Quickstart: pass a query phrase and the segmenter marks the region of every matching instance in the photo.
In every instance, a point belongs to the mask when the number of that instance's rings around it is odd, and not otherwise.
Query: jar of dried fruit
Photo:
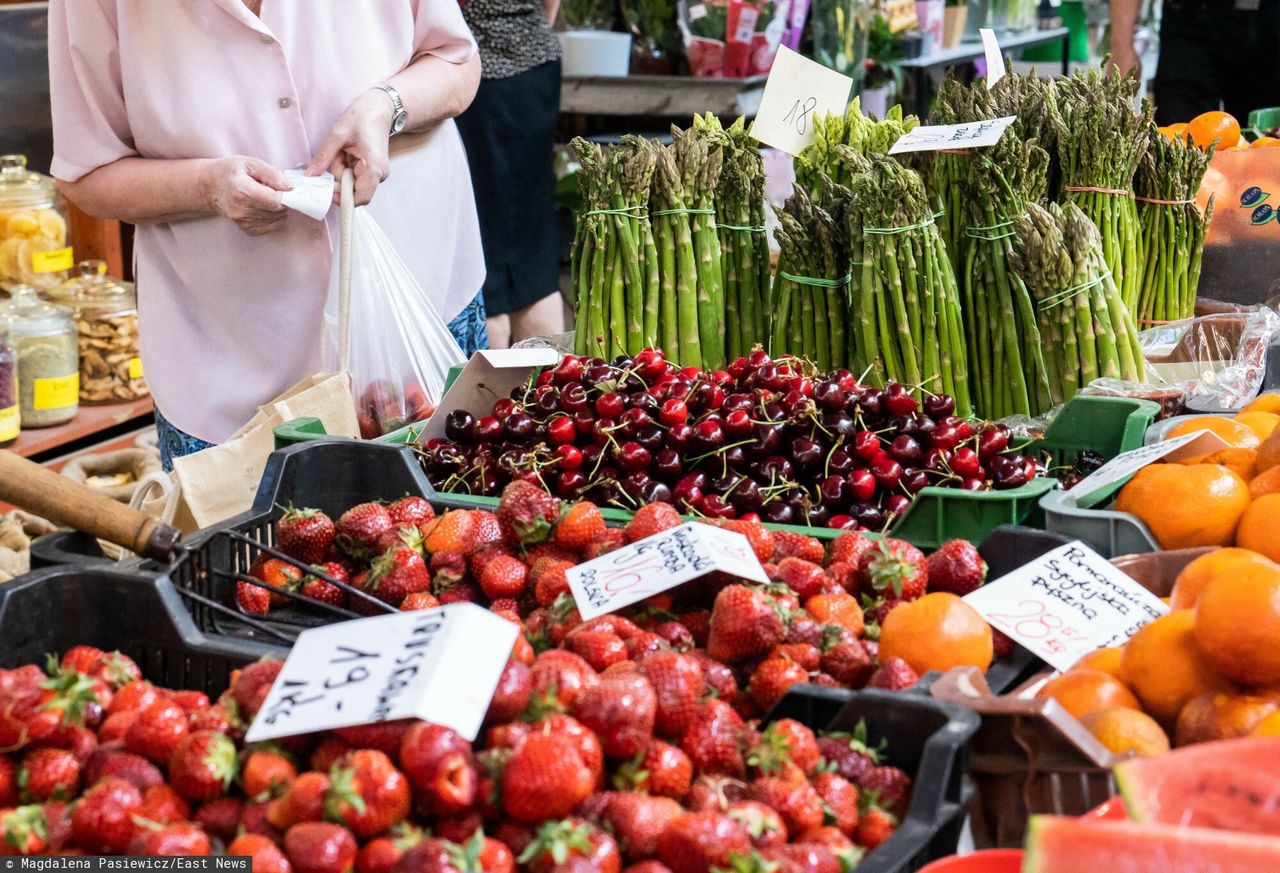
[[[17,396],[18,388],[15,355],[10,343],[8,327],[0,321],[0,448],[10,445],[16,440],[20,429],[20,416]]]
[[[143,377],[139,348],[138,318],[134,285],[107,277],[105,263],[97,260],[80,261],[77,275],[50,292],[50,299],[69,307],[74,311],[79,343],[80,369],[79,399],[82,404],[100,404],[130,401],[145,397],[149,392]]]
[[[0,307],[0,323],[7,324],[17,361],[19,411],[23,428],[49,427],[65,423],[74,417],[78,408],[79,382],[78,343],[73,313],[69,308],[42,301],[34,287],[17,286],[12,289],[10,303]]]
[[[22,283],[43,290],[49,290],[66,280],[74,263],[73,253],[68,241],[67,218],[64,206],[52,178],[27,169],[25,155],[2,155],[0,159],[0,287],[9,290]]]

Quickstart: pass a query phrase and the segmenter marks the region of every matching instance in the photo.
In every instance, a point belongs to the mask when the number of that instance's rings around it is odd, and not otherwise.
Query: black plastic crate
[[[908,813],[890,839],[868,854],[858,866],[858,873],[910,873],[939,858],[954,855],[974,788],[966,776],[969,742],[979,726],[979,717],[967,708],[914,694],[874,689],[850,691],[807,685],[792,688],[769,714],[766,721],[792,717],[815,730],[851,732],[863,721],[871,742],[887,741],[886,762],[906,771],[914,779]]]
[[[98,540],[89,534],[73,530],[63,530],[41,536],[32,541],[30,551],[30,562],[32,570],[69,565],[84,565],[89,564],[109,566],[116,563],[104,554]]]
[[[147,679],[169,688],[199,690],[215,696],[227,687],[231,671],[268,654],[284,655],[283,649],[251,642],[208,639],[195,627],[177,591],[167,579],[143,572],[91,567],[61,567],[35,571],[0,587],[0,668],[11,668],[30,663],[44,664],[46,654],[60,655],[75,645],[91,645],[107,650],[119,650],[136,660]]]

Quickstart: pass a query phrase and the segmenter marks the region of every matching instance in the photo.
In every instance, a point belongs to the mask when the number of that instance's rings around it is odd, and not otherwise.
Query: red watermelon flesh
[[[1280,836],[1280,738],[1244,738],[1205,743],[1187,747],[1161,757],[1133,758],[1116,766],[1115,775],[1130,819]]]
[[[1071,817],[1034,816],[1029,825],[1022,871],[1026,873],[1269,873],[1280,870],[1280,840],[1274,837],[1160,823],[1094,821]]]

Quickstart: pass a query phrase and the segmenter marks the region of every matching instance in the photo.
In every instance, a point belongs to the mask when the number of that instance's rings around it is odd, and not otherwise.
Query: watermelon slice
[[[1115,775],[1130,818],[1137,821],[1151,821],[1280,836],[1280,738],[1259,737],[1210,742],[1187,747],[1161,757],[1133,758],[1116,766]]]
[[[1280,870],[1280,840],[1274,837],[1158,823],[1093,821],[1071,817],[1034,816],[1029,824],[1022,873],[1260,873]]]

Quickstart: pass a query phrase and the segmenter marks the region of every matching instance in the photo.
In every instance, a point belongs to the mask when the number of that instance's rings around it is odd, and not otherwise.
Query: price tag
[[[286,170],[285,174],[286,180],[293,189],[282,193],[281,202],[284,206],[300,212],[317,221],[324,219],[332,205],[335,179],[332,173],[327,172],[317,176],[307,176],[302,170]]]
[[[1226,442],[1209,430],[1202,430],[1122,453],[1104,464],[1068,490],[1067,495],[1073,498],[1079,506],[1090,507],[1097,501],[1090,501],[1089,497],[1118,482],[1125,480],[1142,468],[1160,459],[1174,461],[1215,452],[1228,447]]]
[[[1006,75],[1006,68],[1003,54],[999,46],[997,38],[993,30],[988,28],[981,28],[979,32],[983,44],[987,71],[986,84],[988,90],[992,89],[998,81]]]
[[[705,17],[709,14],[706,5],[702,3],[698,3],[689,7],[688,16],[690,21],[695,21]]]
[[[141,379],[143,376],[143,366],[140,357],[134,357],[129,360],[128,367],[129,378],[132,380]]]
[[[758,10],[753,7],[744,5],[740,10],[734,34],[734,41],[741,43],[751,43],[758,19]]]
[[[79,394],[79,372],[64,377],[38,378],[33,380],[33,409],[38,410],[47,410],[62,409],[77,405]]]
[[[910,152],[931,151],[947,149],[987,147],[997,144],[1010,124],[1017,119],[1015,115],[1000,118],[957,124],[918,127],[899,138],[889,151],[890,155]]]
[[[1059,670],[1069,669],[1084,655],[1099,648],[1123,644],[1143,626],[1170,611],[1167,605],[1082,542],[1077,541],[1060,547],[967,595],[964,600],[982,615],[984,619]]]
[[[814,140],[816,119],[828,114],[841,114],[845,113],[853,80],[805,57],[784,46],[780,46],[769,75],[750,134],[759,141],[796,156]]]
[[[20,431],[20,407],[15,405],[7,408],[0,409],[0,443],[5,443],[17,438]]]
[[[566,575],[580,614],[584,620],[608,614],[716,570],[766,585],[769,580],[744,535],[697,522],[690,522],[639,541],[567,570]]]
[[[474,741],[519,631],[516,625],[474,604],[458,603],[434,609],[359,619],[306,630],[300,634],[245,738],[248,743],[322,730],[416,717],[448,727]]]
[[[32,272],[39,273],[61,272],[71,269],[74,263],[73,250],[70,246],[59,249],[32,253]]]

